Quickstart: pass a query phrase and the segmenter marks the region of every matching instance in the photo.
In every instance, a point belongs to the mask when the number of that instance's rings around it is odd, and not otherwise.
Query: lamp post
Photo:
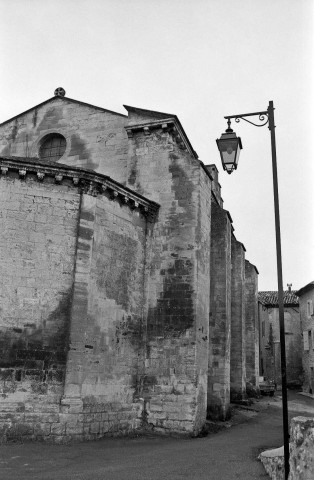
[[[284,319],[283,292],[282,270],[281,247],[280,221],[279,208],[278,184],[275,131],[274,114],[273,101],[269,101],[268,107],[266,111],[228,116],[223,117],[228,120],[228,127],[225,133],[222,134],[221,138],[216,140],[218,148],[220,152],[223,168],[230,174],[237,169],[239,154],[242,147],[241,139],[236,135],[230,127],[232,118],[238,123],[241,119],[255,126],[260,127],[268,124],[271,137],[272,166],[273,176],[274,210],[275,214],[276,243],[277,263],[278,291],[279,319],[280,331],[281,357],[282,397],[283,425],[284,447],[285,479],[288,479],[289,471],[289,436],[288,417],[287,394],[286,367],[285,332]],[[246,118],[255,116],[258,116],[260,123],[254,123]]]

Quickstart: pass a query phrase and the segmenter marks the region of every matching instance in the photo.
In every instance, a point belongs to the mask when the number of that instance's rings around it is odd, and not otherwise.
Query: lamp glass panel
[[[238,144],[236,155],[235,163],[236,167],[238,164],[240,153],[241,147],[240,149],[240,144]]]
[[[224,170],[226,170],[230,173],[237,168],[239,157],[240,150],[242,147],[240,138],[238,138],[234,132],[226,132],[227,133],[222,134],[221,138],[216,140]]]
[[[228,151],[223,151],[221,152],[222,162],[225,164],[233,164],[235,161],[236,155],[236,151],[232,150],[230,154]]]
[[[236,159],[237,147],[238,143],[237,138],[228,138],[226,139],[221,139],[219,142],[219,148],[221,156],[222,162],[224,164],[232,164],[234,163]]]

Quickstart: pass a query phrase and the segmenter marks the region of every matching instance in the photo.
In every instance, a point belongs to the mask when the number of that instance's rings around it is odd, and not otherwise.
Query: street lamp
[[[237,168],[240,150],[242,147],[241,139],[236,135],[230,127],[232,118],[238,123],[241,119],[255,126],[260,127],[268,124],[271,137],[272,166],[273,176],[274,209],[275,215],[276,243],[277,263],[278,291],[279,319],[280,329],[281,359],[282,395],[283,425],[284,447],[285,475],[285,479],[288,480],[289,470],[289,437],[288,416],[287,393],[286,368],[285,334],[283,296],[282,266],[281,251],[280,217],[279,212],[278,179],[277,170],[276,149],[274,111],[273,103],[271,100],[266,111],[228,116],[223,117],[228,120],[228,128],[221,138],[216,140],[220,153],[223,167],[229,174]],[[258,116],[260,123],[254,123],[246,117]]]
[[[225,132],[221,136],[221,138],[216,140],[217,145],[220,152],[223,168],[225,170],[231,175],[232,171],[237,169],[237,167],[240,151],[242,149],[242,145],[241,138],[236,136],[236,135],[230,127],[231,122],[228,118],[228,127]]]

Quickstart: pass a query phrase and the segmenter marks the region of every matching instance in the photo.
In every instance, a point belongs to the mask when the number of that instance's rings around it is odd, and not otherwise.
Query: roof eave
[[[296,292],[296,295],[299,297],[303,295],[312,289],[314,289],[314,282],[310,282],[310,283],[306,285]]]
[[[176,127],[180,130],[190,149],[190,150],[195,158],[198,159],[198,154],[194,149],[177,115],[160,112],[152,110],[144,109],[139,108],[126,105],[123,105],[125,109],[129,112],[141,113],[146,114],[157,117],[156,121],[162,120],[166,121],[167,120],[173,120],[176,125]],[[148,125],[155,121],[148,118],[147,122],[140,122],[141,125]],[[134,126],[137,124],[133,124],[129,126]]]

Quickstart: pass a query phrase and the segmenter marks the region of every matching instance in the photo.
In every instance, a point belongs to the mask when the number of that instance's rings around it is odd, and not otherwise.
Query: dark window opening
[[[55,162],[59,160],[63,155],[65,151],[66,147],[66,140],[62,135],[58,134],[51,134],[44,140],[40,147],[39,155],[40,159]]]

